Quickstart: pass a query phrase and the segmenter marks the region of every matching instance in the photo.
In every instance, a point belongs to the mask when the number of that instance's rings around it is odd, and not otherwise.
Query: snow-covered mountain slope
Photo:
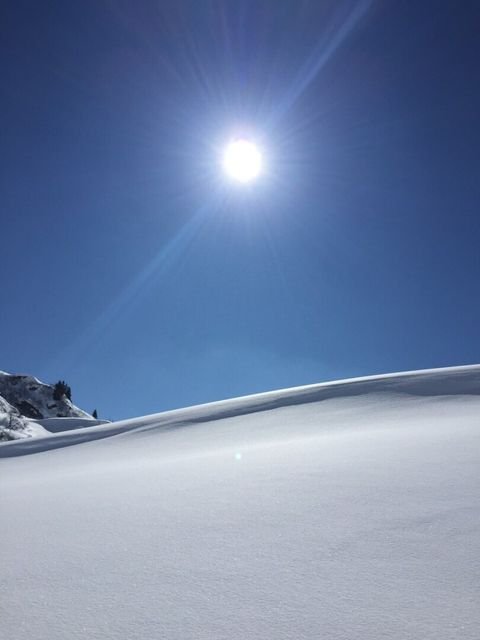
[[[255,639],[259,638],[444,640],[459,637],[475,640],[479,638],[480,518],[480,367],[467,367],[339,382],[269,393],[0,446],[2,542],[0,546],[2,631],[8,640],[81,638]]]
[[[92,418],[89,414],[75,406],[65,395],[57,401],[53,396],[54,386],[43,383],[33,376],[27,375],[14,375],[0,371],[0,395],[11,405],[18,409],[19,413],[27,418],[38,419],[56,417],[71,417]]]
[[[33,424],[23,416],[21,415],[19,411],[3,398],[0,395],[0,443],[10,440],[15,440],[23,438],[39,437],[48,435],[48,431],[39,425]]]
[[[44,437],[50,433],[41,425],[33,423],[20,414],[17,408],[13,406],[0,396],[0,443],[7,441],[35,437]]]
[[[24,375],[14,375],[0,371],[0,441],[21,439],[33,437],[42,437],[59,430],[57,421],[61,419],[69,419],[68,425],[64,423],[67,428],[81,427],[100,424],[104,422],[92,421],[92,416],[73,405],[71,401],[64,396],[59,399],[55,399],[53,386],[42,383],[36,377]],[[49,425],[58,428],[48,428],[45,419],[49,420]]]

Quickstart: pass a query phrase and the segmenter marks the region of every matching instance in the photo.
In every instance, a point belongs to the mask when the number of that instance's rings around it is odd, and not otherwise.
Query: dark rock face
[[[20,400],[22,401],[17,401],[14,405],[19,411],[22,415],[28,418],[36,419],[40,419],[45,418],[40,411],[29,403],[29,402],[25,400]]]

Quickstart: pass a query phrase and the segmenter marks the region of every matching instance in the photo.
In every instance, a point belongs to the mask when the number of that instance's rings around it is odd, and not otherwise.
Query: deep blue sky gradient
[[[28,2],[3,2],[0,12],[1,82],[0,232],[1,236],[0,370],[32,373],[48,381],[66,378],[79,405],[109,418],[127,417],[254,392],[348,376],[480,362],[480,163],[479,2],[350,2],[310,0],[162,1],[99,0]],[[262,180],[247,188],[230,185],[219,171],[218,152],[230,135],[240,132],[258,137],[266,148],[268,169]]]

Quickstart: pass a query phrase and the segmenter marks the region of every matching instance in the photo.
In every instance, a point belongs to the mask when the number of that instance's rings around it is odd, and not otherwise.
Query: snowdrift
[[[478,602],[480,506],[480,367],[475,366],[365,378],[274,392],[0,445],[2,544],[0,548],[2,633],[11,640],[93,637],[101,639],[146,638],[192,639],[319,638],[478,639],[480,626]]]

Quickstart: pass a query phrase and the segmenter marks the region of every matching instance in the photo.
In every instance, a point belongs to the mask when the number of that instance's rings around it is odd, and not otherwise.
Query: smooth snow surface
[[[0,548],[0,637],[10,640],[119,639],[319,639],[478,640],[480,633],[480,367],[467,367],[304,387],[1,445],[0,450],[0,515],[3,533]]]
[[[107,424],[110,424],[110,421],[91,418],[61,417],[57,417],[55,418],[51,418],[32,420],[29,422],[33,422],[47,430],[49,435],[66,431],[81,429],[88,427],[89,428],[96,426]]]

